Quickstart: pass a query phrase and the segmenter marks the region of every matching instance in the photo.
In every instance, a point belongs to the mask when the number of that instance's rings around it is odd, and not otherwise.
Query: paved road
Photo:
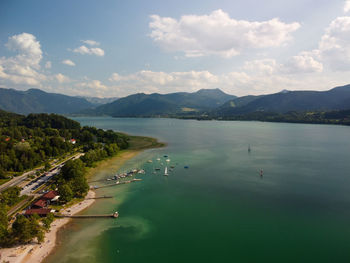
[[[28,176],[35,173],[36,171],[37,170],[34,170],[27,172],[23,174],[20,176],[15,177],[11,180],[1,185],[0,186],[0,192],[1,192],[7,189],[7,188],[15,186],[19,184],[25,180],[26,180]]]
[[[40,167],[25,173],[20,176],[15,177],[9,181],[1,185],[0,186],[0,192],[4,191],[5,190],[10,187],[17,186],[23,182],[27,179],[29,175],[34,174],[38,170],[36,169],[41,169],[44,167]],[[85,155],[82,153],[78,153],[76,154],[64,162],[56,165],[49,171],[54,171],[56,169],[60,169],[60,167],[62,167],[65,162],[71,159],[75,159],[79,158],[83,155]],[[25,190],[27,190],[27,188],[32,190],[37,184],[43,182],[39,180],[35,183],[30,185],[32,186],[30,187],[26,187]],[[23,192],[22,190],[21,195],[26,194],[30,193],[27,191]],[[42,179],[47,181],[48,180],[47,176],[44,177],[39,179]],[[53,174],[50,172],[49,175],[50,179],[51,178]],[[57,173],[58,171],[54,172]]]

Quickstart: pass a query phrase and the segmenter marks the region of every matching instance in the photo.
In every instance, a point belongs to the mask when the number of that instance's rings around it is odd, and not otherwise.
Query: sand
[[[40,244],[33,242],[32,243],[11,248],[1,249],[0,252],[0,262],[19,263],[31,262],[30,263],[42,262],[46,256],[48,256],[54,248],[56,244],[56,239],[57,231],[64,225],[68,223],[72,219],[68,218],[61,219],[57,219],[51,224],[50,231],[46,233],[44,241]],[[69,212],[65,210],[70,210],[69,214],[73,215],[78,213],[82,211],[94,203],[95,199],[89,199],[95,197],[95,193],[91,189],[87,195],[85,200],[70,207],[65,209],[61,210],[61,213]]]
[[[57,235],[58,230],[72,219],[66,218],[61,219],[56,219],[52,224],[49,232],[46,233],[44,241],[40,244],[35,242],[25,245],[17,246],[12,248],[0,249],[0,262],[19,263],[38,263],[43,261],[55,248]],[[128,160],[134,157],[142,151],[134,150],[126,150],[112,158],[99,162],[98,166],[94,168],[90,168],[88,171],[87,178],[93,177],[98,170],[108,168],[116,170]],[[95,199],[88,199],[95,196],[95,192],[90,189],[84,201],[62,210],[59,212],[73,215],[78,213],[85,209],[94,203]],[[70,212],[66,211],[70,209]]]

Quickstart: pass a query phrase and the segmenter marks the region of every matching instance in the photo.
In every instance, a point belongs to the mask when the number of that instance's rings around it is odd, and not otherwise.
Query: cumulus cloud
[[[344,13],[346,13],[350,11],[350,1],[348,0],[346,2],[345,0],[344,9]]]
[[[146,91],[147,93],[154,92],[158,92],[162,93],[178,91],[194,91],[203,88],[208,88],[212,87],[216,83],[218,83],[218,78],[213,74],[207,71],[199,71],[177,72],[165,73],[167,72],[157,72],[146,70],[141,71],[127,75],[121,75],[117,73],[113,73],[109,80],[117,85],[120,89],[135,92],[139,92]]]
[[[84,45],[83,45],[79,47],[74,49],[73,52],[79,53],[84,55],[84,54],[100,56],[104,56],[104,50],[100,48],[91,48],[87,47]]]
[[[0,59],[0,79],[4,82],[9,82],[15,84],[22,84],[34,86],[35,85],[40,85],[41,81],[46,79],[45,75],[44,75],[39,72],[40,68],[40,64],[42,57],[42,52],[40,42],[35,39],[37,38],[33,35],[28,33],[23,33],[9,37],[8,41],[5,45],[8,49],[12,51],[17,53],[16,55],[8,58],[2,57]]]
[[[291,57],[284,66],[282,70],[286,72],[287,73],[295,74],[300,73],[307,73],[322,72],[323,70],[323,64],[315,58],[315,53],[311,52],[303,52],[298,55]]]
[[[66,59],[67,60],[64,60],[60,63],[70,66],[75,66],[75,64],[72,60]]]
[[[330,23],[330,24],[326,29],[325,33],[322,38],[319,44],[319,52],[321,57],[332,69],[337,70],[349,70],[350,64],[350,16],[344,17],[338,17]]]
[[[66,76],[60,73],[59,73],[54,76],[57,81],[62,84],[62,83],[66,83],[71,81],[70,80],[69,77]]]
[[[96,41],[92,40],[82,40],[83,43],[88,45],[91,46],[96,46],[100,45],[100,43]]]
[[[167,51],[177,51],[184,52],[187,57],[192,57],[212,55],[217,55],[228,58],[235,56],[248,49],[254,49],[276,47],[283,45],[291,39],[291,33],[295,31],[300,27],[300,23],[285,23],[276,18],[267,21],[257,22],[253,22],[242,20],[237,20],[230,18],[228,14],[219,9],[208,15],[188,15],[182,16],[179,20],[169,17],[161,17],[158,15],[152,15],[149,25],[151,29],[150,37],[161,47]]]

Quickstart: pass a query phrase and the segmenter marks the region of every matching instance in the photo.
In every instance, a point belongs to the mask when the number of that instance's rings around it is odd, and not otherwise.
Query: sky
[[[21,0],[0,0],[0,87],[22,90],[37,88],[45,91],[77,96],[104,97],[122,97],[136,93],[150,93],[193,92],[198,90],[219,88],[227,93],[239,96],[275,93],[284,90],[325,90],[350,83],[350,0],[296,0],[292,1],[270,0],[214,0],[170,1],[164,0],[130,1],[108,0],[101,1],[85,0]]]

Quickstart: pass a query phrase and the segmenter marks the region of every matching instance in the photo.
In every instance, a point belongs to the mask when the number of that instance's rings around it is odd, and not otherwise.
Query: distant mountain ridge
[[[236,98],[236,96],[230,95],[225,93],[219,89],[210,89],[206,90],[202,90],[192,93],[182,92],[166,94],[157,94],[159,93],[148,94],[140,93],[121,98],[114,102],[103,105],[91,110],[83,111],[85,114],[104,115],[108,115],[116,117],[138,117],[161,116],[165,116],[175,114],[185,114],[189,112],[198,112],[206,110],[210,110],[220,106],[229,100]]]
[[[220,107],[212,111],[210,114],[216,116],[225,116],[243,114],[255,112],[268,112],[285,113],[291,111],[308,111],[319,110],[317,111],[341,110],[350,109],[350,85],[344,85],[346,86],[337,87],[327,91],[284,91],[274,94],[255,96],[246,96],[237,98],[229,101]]]
[[[48,93],[38,89],[30,89],[26,91],[22,91],[11,89],[0,88],[0,109],[20,114],[39,113],[46,113],[69,114],[69,113],[81,111],[81,110],[94,107],[94,104],[89,102],[85,99],[59,94],[52,93]]]
[[[122,98],[84,98],[52,93],[48,93],[38,89],[30,89],[26,91],[21,91],[10,89],[0,88],[0,109],[20,114],[37,113],[75,114],[90,115],[96,116],[105,115],[116,117],[157,117],[214,118],[224,118],[238,116],[257,116],[268,113],[284,114],[290,112],[300,112],[350,110],[350,85],[345,85],[326,91],[295,91],[283,90],[277,93],[256,96],[252,95],[238,97],[231,95],[225,93],[219,89],[203,89],[193,93],[183,92],[164,94],[155,93],[151,94],[138,93]],[[114,99],[114,101],[98,106],[98,104]]]

